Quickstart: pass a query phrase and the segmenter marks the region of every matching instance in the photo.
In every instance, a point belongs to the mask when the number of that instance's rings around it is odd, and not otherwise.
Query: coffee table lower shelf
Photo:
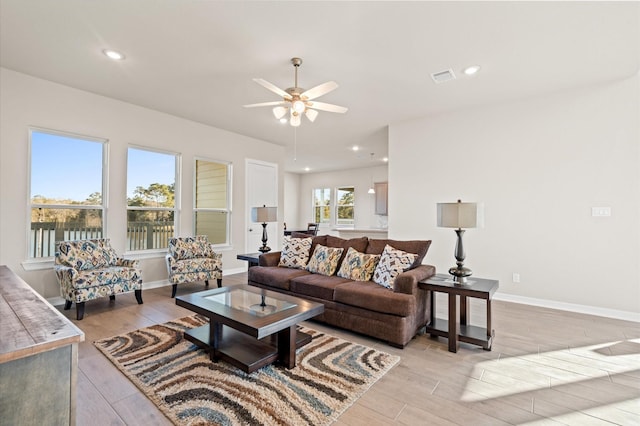
[[[212,359],[217,359],[225,361],[233,365],[247,373],[251,373],[278,360],[279,355],[276,338],[277,334],[271,335],[259,340],[227,326],[222,326],[221,338],[215,354],[211,354],[212,348],[210,340],[209,323],[197,328],[185,331],[184,337],[210,353]],[[296,334],[296,349],[300,348],[312,341],[312,336],[297,329]]]
[[[486,350],[490,350],[492,344],[492,340],[495,334],[494,330],[491,330],[491,334],[489,335],[486,328],[477,326],[460,324],[459,327],[458,340],[462,342],[468,343],[480,346]],[[449,338],[449,321],[445,319],[435,318],[432,324],[429,324],[426,328],[426,333],[442,337]]]

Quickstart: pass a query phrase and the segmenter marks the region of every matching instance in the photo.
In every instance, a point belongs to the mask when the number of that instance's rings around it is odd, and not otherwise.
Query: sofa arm
[[[116,266],[127,267],[134,268],[138,268],[139,262],[139,260],[127,259],[118,257],[116,262]]]
[[[435,275],[435,267],[431,265],[424,265],[424,264],[398,275],[394,283],[394,292],[398,293],[413,294],[417,294],[418,287],[417,283],[434,275]]]
[[[278,266],[280,260],[280,256],[281,252],[277,251],[278,252],[272,252],[261,254],[259,257],[259,266]]]

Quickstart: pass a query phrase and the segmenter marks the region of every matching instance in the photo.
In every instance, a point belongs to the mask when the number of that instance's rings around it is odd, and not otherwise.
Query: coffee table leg
[[[278,333],[278,353],[279,361],[288,369],[293,369],[296,365],[296,324],[290,327],[282,330]]]
[[[218,361],[217,351],[219,347],[219,342],[221,338],[222,328],[222,324],[214,321],[210,319],[210,323],[209,330],[210,334],[209,338],[210,350],[210,357],[211,361],[216,362]]]

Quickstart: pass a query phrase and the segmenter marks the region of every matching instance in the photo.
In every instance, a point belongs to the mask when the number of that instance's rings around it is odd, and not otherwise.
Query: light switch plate
[[[609,207],[592,207],[592,217],[610,217],[611,215],[611,208]]]

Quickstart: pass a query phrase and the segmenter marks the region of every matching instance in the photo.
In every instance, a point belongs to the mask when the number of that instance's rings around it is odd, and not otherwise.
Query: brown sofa
[[[417,287],[418,282],[435,274],[435,267],[421,264],[432,241],[402,241],[369,239],[365,237],[347,240],[332,236],[314,236],[310,252],[312,254],[317,243],[328,247],[343,247],[344,251],[338,265],[338,271],[349,246],[362,253],[373,254],[381,254],[387,244],[396,249],[418,255],[411,268],[397,276],[391,290],[371,281],[355,281],[343,278],[336,275],[327,276],[310,272],[306,270],[278,266],[281,251],[262,254],[259,259],[259,266],[251,267],[248,272],[248,284],[318,302],[325,304],[325,312],[314,319],[336,326],[384,340],[396,347],[404,347],[428,321],[430,316],[430,293]],[[295,234],[292,237],[309,237]]]

